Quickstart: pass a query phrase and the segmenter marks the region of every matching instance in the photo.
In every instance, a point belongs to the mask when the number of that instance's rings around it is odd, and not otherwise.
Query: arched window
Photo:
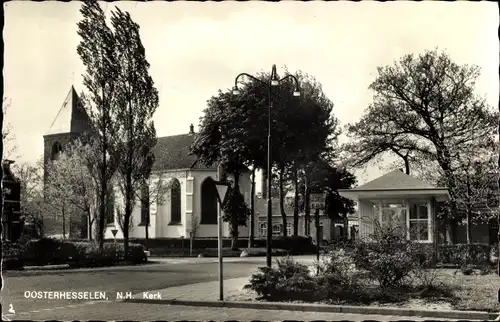
[[[202,182],[201,189],[201,219],[200,224],[217,224],[217,214],[218,206],[217,191],[213,179],[209,177]]]
[[[52,147],[51,156],[51,161],[53,161],[58,160],[60,155],[62,152],[62,147],[60,143],[59,142],[55,142]]]
[[[171,209],[171,224],[177,224],[181,223],[181,189],[179,181],[177,179],[173,179],[172,183],[171,184],[170,191],[171,199],[170,197]]]

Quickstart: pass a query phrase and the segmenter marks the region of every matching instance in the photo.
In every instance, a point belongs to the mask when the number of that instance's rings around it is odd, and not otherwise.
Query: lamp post
[[[266,263],[268,268],[272,266],[271,258],[272,228],[272,208],[271,189],[272,177],[271,173],[272,169],[271,146],[272,124],[271,114],[272,108],[272,87],[277,86],[284,81],[291,78],[295,83],[295,88],[293,94],[296,97],[300,96],[300,92],[298,79],[292,75],[287,75],[279,80],[276,70],[276,65],[273,65],[269,82],[263,81],[251,75],[244,73],[239,74],[235,79],[235,85],[233,89],[233,95],[239,95],[238,82],[239,79],[244,76],[248,77],[261,84],[268,87],[269,102],[268,107],[268,134],[267,157],[267,224],[267,236]]]

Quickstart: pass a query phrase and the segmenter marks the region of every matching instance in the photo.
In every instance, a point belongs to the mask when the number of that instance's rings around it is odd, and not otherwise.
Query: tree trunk
[[[62,226],[63,230],[62,231],[63,235],[63,239],[66,239],[66,222],[65,213],[65,209],[64,204],[61,209],[62,217]]]
[[[410,167],[409,163],[408,156],[407,156],[403,158],[405,165],[405,170],[407,175],[410,175]]]
[[[294,236],[298,236],[298,232],[299,212],[299,193],[298,172],[298,167],[295,168],[294,181],[294,203],[293,224],[293,232]]]
[[[310,236],[310,209],[309,196],[310,198],[309,191],[309,187],[307,178],[307,174],[305,177],[305,197],[304,199],[305,203],[304,207],[305,213],[305,234],[306,236]]]
[[[280,212],[282,217],[283,229],[282,227],[283,232],[283,236],[286,237],[287,235],[287,216],[284,209],[284,201],[285,197],[284,192],[284,185],[283,181],[284,171],[284,164],[282,163],[280,164],[279,181],[280,202]]]
[[[254,215],[255,209],[254,210],[255,198],[255,175],[256,171],[255,167],[253,167],[252,172],[251,194],[250,213],[250,218],[249,237],[249,241],[248,248],[251,248],[253,244],[255,236],[254,237],[255,223]]]

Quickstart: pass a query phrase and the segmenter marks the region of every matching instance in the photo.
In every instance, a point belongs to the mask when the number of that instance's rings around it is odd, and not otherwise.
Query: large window
[[[201,189],[201,219],[200,224],[213,224],[213,225],[217,224],[217,215],[218,205],[217,192],[214,181],[209,177],[202,182]]]
[[[401,234],[405,234],[406,228],[407,206],[404,202],[399,202],[389,203],[385,202],[381,204],[381,208],[379,213],[380,217],[380,224],[382,228],[388,228],[393,229]]]
[[[420,241],[430,241],[430,218],[427,203],[421,203],[419,204],[410,204],[409,229],[409,235],[411,240]]]
[[[179,181],[177,179],[173,179],[173,180],[170,191],[171,199],[170,197],[171,207],[171,220],[170,224],[180,224],[181,222],[181,189]]]

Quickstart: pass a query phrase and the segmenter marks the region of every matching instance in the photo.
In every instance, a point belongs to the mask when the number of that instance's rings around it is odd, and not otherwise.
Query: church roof
[[[420,190],[435,189],[437,188],[425,182],[404,173],[401,170],[397,169],[386,174],[380,177],[368,182],[362,186],[350,189],[348,190],[357,191],[382,190]]]
[[[153,170],[161,170],[184,169],[192,168],[205,169],[215,169],[215,167],[205,167],[202,163],[197,161],[198,160],[196,156],[190,153],[190,148],[193,143],[196,135],[192,133],[176,135],[171,136],[161,137],[157,138],[157,145],[152,149],[156,159]]]
[[[88,130],[90,125],[90,119],[83,107],[73,86],[72,85],[59,111],[51,125],[48,132],[44,135],[49,135],[63,133],[82,133]]]

